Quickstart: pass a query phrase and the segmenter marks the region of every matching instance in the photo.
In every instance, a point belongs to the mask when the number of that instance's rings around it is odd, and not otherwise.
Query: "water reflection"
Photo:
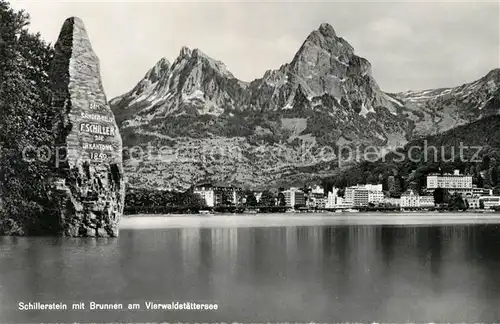
[[[500,254],[500,229],[494,225],[468,225],[417,227],[387,226],[315,226],[243,228],[197,228],[150,230],[124,230],[119,239],[99,240],[35,238],[0,238],[0,322],[76,321],[165,321],[165,314],[158,312],[51,312],[19,312],[16,307],[18,301],[63,301],[142,302],[147,300],[168,301],[187,300],[219,302],[220,310],[214,313],[186,312],[169,313],[168,321],[341,321],[424,322],[437,321],[488,322],[500,318],[498,307],[500,300]]]

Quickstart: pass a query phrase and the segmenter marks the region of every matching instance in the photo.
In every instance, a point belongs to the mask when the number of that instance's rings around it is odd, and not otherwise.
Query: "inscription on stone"
[[[110,115],[106,106],[104,106],[98,103],[93,102],[88,105],[89,112],[83,111],[81,113],[81,122],[79,128],[83,157],[87,156],[92,162],[105,162],[110,159],[114,149],[113,144],[115,141],[115,137],[119,131],[116,126],[114,116]],[[81,133],[87,134],[87,136],[82,136]]]

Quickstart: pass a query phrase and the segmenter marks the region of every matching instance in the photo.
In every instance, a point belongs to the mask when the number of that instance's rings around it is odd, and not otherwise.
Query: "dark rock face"
[[[100,76],[99,60],[93,51],[83,23],[80,19],[72,17],[65,21],[55,47],[56,52],[51,73],[55,119],[54,130],[58,136],[54,161],[58,176],[54,180],[55,198],[57,202],[63,236],[110,237],[118,237],[118,225],[123,212],[125,184],[122,165],[122,140],[112,112],[107,102]]]

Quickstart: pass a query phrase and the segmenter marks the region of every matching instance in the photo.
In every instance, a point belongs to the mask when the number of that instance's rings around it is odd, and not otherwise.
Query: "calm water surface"
[[[136,226],[123,229],[118,239],[0,238],[0,323],[53,322],[97,322],[220,321],[263,322],[267,321],[382,322],[492,322],[500,320],[500,227],[495,224],[397,224],[365,224],[347,221],[333,221],[315,220],[316,224],[298,225],[294,223],[261,227],[257,217],[248,217],[232,221],[229,226],[222,226],[220,220],[210,225],[210,218],[186,220],[191,226],[154,229]],[[219,311],[207,311],[18,311],[19,301],[64,302],[68,304],[83,301],[130,303],[186,301],[219,303]],[[167,226],[180,220],[162,219]]]

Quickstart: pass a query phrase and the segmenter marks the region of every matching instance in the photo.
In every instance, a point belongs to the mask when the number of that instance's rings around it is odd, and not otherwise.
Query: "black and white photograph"
[[[39,323],[490,323],[500,322],[500,1],[432,1],[236,1],[0,0],[0,324]]]

